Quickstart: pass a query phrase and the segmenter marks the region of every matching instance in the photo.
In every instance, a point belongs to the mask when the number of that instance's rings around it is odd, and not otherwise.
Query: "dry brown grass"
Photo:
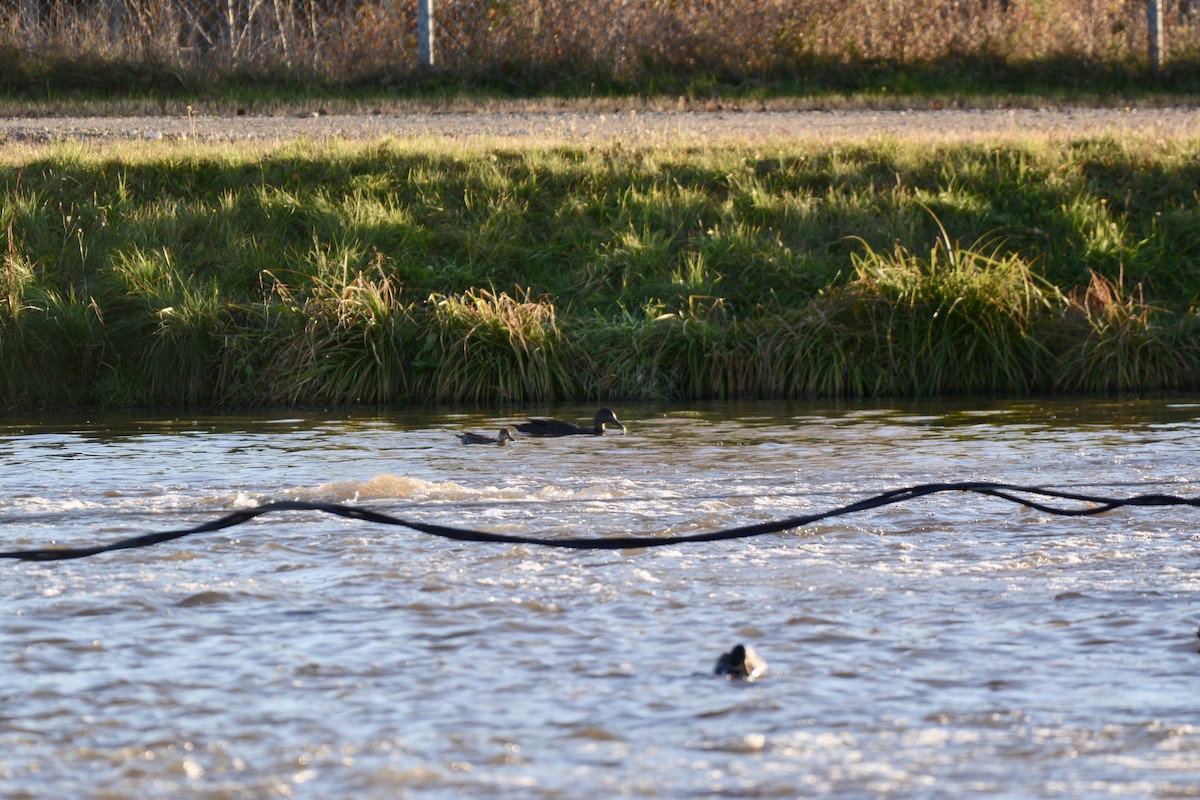
[[[1145,62],[1148,38],[1144,4],[1133,0],[770,0],[649,0],[632,4],[618,0],[442,0],[436,5],[438,69],[445,73],[524,82],[537,79],[549,89],[587,74],[620,81],[653,79],[655,75],[710,75],[722,80],[806,79],[816,70],[836,70],[839,65],[885,63],[928,65],[980,60],[1000,67],[1059,60],[1136,66]],[[165,74],[211,80],[246,74],[283,74],[341,80],[368,79],[397,84],[418,70],[415,5],[371,0],[364,3],[166,0],[110,0],[74,4],[48,1],[13,5],[0,29],[0,65],[9,60],[26,76],[75,70],[80,83],[100,74],[85,68],[98,63],[127,65],[130,86]],[[1176,58],[1195,58],[1200,46],[1200,16],[1186,4],[1166,3],[1170,51]]]

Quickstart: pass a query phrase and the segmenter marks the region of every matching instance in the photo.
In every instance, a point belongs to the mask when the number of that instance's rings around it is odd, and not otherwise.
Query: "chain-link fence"
[[[948,59],[984,59],[997,64],[1062,59],[1144,68],[1152,39],[1145,0],[0,0],[0,67],[6,61],[31,74],[44,62],[143,64],[204,80],[243,75],[288,75],[305,79],[398,81],[423,71],[457,77],[526,80],[533,74],[552,89],[556,75],[594,74],[621,81],[659,74],[710,75],[734,81],[803,77],[816,66],[889,62],[929,64]],[[1159,0],[1166,34],[1165,63],[1196,58],[1200,47],[1200,0]],[[418,3],[428,3],[432,25],[427,29],[418,25]]]

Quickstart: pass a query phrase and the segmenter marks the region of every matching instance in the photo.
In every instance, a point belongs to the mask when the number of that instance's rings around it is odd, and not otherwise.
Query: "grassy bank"
[[[889,141],[868,145],[672,147],[508,147],[406,143],[291,145],[267,149],[160,144],[94,150],[78,145],[4,153],[0,176],[0,405],[10,409],[74,406],[238,406],[317,403],[473,402],[675,398],[1070,393],[1200,387],[1200,144],[1101,141],[943,146]]]

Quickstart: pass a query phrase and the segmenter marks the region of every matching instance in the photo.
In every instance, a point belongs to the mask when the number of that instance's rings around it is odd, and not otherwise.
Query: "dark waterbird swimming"
[[[594,435],[602,435],[609,425],[619,427],[624,433],[625,427],[610,409],[603,408],[596,413],[593,427],[587,427],[557,420],[539,419],[533,419],[515,426],[517,430],[534,436]]]
[[[752,681],[764,675],[767,670],[767,664],[752,648],[739,644],[718,658],[713,671],[715,676],[743,680]]]
[[[507,428],[501,428],[497,437],[491,437],[484,435],[471,432],[464,432],[457,434],[462,443],[467,444],[488,444],[502,446],[507,446],[510,442],[514,440]]]

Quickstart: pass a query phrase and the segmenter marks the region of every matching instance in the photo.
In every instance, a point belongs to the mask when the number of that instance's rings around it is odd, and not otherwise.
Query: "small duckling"
[[[767,663],[750,647],[739,644],[718,658],[713,671],[714,676],[740,680],[752,681],[766,674],[767,670]]]
[[[514,441],[507,428],[501,428],[497,438],[487,436],[471,432],[464,432],[457,434],[462,443],[467,444],[488,444],[500,446],[507,446],[510,442]]]

